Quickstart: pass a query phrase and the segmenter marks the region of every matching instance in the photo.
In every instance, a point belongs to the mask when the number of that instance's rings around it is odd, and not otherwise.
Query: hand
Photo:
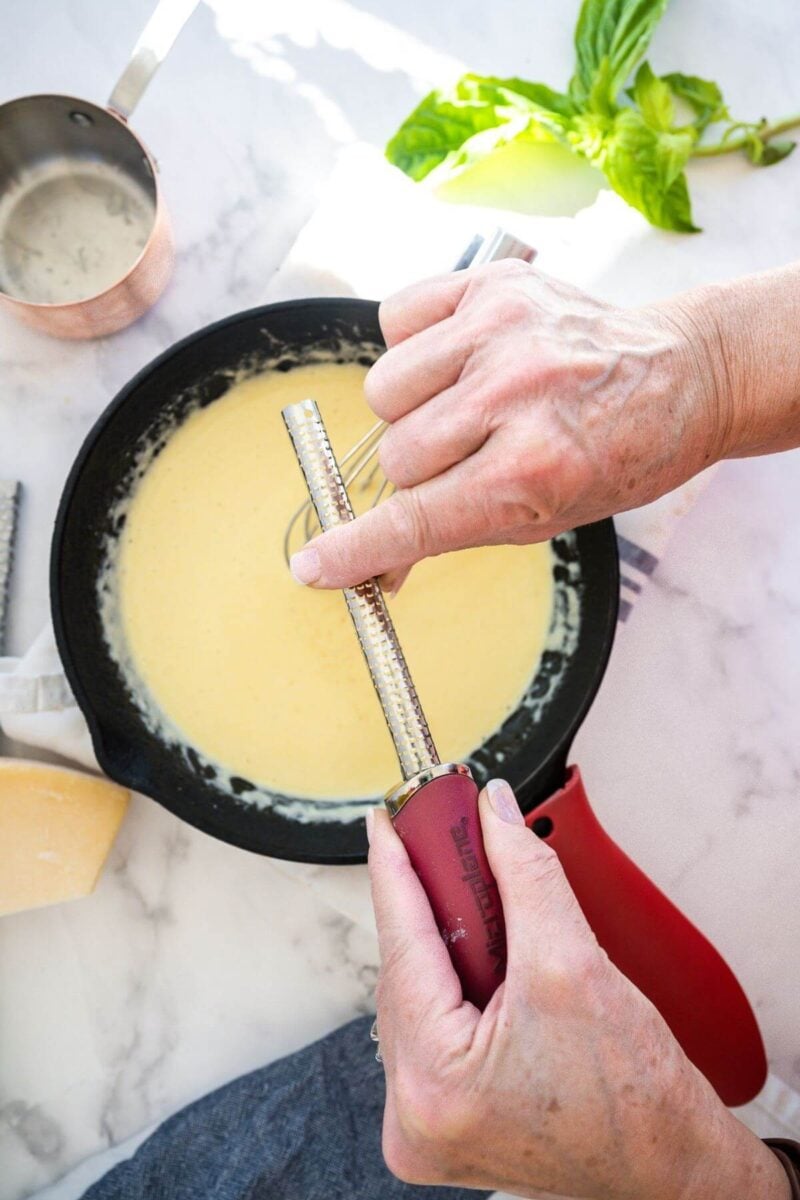
[[[465,1000],[424,893],[386,813],[376,811],[371,819],[369,864],[382,961],[377,997],[377,1021],[387,1085],[382,1147],[389,1168],[407,1182],[501,1189],[529,1197],[579,1197],[585,1200],[725,1200],[733,1196],[789,1200],[788,1180],[771,1152],[727,1112],[707,1082],[689,1062],[654,1007],[604,956],[583,916],[553,851],[526,828],[511,789],[495,780],[479,798],[485,849],[502,898],[508,938],[508,976],[482,1015]]]
[[[389,349],[366,376],[366,396],[376,415],[390,423],[380,447],[380,463],[397,494],[354,522],[325,533],[293,558],[292,569],[302,583],[338,588],[389,572],[394,582],[413,563],[427,556],[480,544],[534,542],[656,498],[725,454],[724,389],[717,385],[721,369],[714,357],[715,338],[702,335],[702,318],[679,301],[660,307],[624,311],[599,301],[514,259],[429,280],[404,290],[382,304],[379,317]]]

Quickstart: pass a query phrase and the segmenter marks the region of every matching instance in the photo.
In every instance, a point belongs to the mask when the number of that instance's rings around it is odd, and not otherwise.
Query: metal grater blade
[[[17,482],[0,480],[0,657],[4,653],[7,617],[8,593],[11,571],[18,502],[20,486]]]
[[[391,734],[405,780],[438,765],[439,758],[380,587],[374,578],[356,587],[344,589],[344,596]],[[282,415],[291,439],[323,532],[353,519],[354,513],[317,404],[309,399],[284,408]]]

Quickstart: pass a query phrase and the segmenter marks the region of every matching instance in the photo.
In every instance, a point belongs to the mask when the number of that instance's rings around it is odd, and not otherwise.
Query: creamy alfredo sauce
[[[356,364],[320,364],[264,373],[233,386],[222,398],[188,416],[147,469],[130,503],[119,549],[117,592],[127,654],[153,700],[173,728],[211,760],[271,791],[323,800],[378,795],[400,780],[397,760],[341,594],[304,589],[293,581],[282,558],[282,538],[288,519],[307,494],[279,412],[284,405],[310,396],[317,399],[339,456],[373,422],[363,398],[364,367]],[[480,548],[427,561],[417,566],[390,607],[442,759],[461,760],[484,741],[516,706],[536,669],[547,635],[553,604],[552,557],[549,546]]]

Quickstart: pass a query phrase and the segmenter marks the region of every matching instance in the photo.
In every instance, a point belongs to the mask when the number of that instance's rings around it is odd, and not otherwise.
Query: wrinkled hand
[[[389,349],[369,372],[364,389],[371,408],[390,425],[380,447],[381,467],[398,492],[353,523],[325,533],[293,559],[293,572],[302,583],[341,588],[387,572],[395,577],[422,557],[481,544],[533,542],[654,499],[723,455],[725,422],[720,411],[719,365],[711,360],[712,338],[702,336],[678,300],[661,307],[625,311],[603,303],[514,259],[427,280],[403,291],[381,304],[380,320]]]
[[[508,936],[508,975],[483,1015],[465,1001],[427,900],[386,813],[376,812],[371,822],[369,865],[382,959],[377,998],[377,1020],[387,1085],[382,1147],[390,1170],[409,1182],[462,1185],[504,1190],[530,1197],[578,1197],[589,1200],[726,1200],[733,1196],[773,1200],[789,1198],[788,1181],[773,1155],[723,1107],[708,1083],[689,1062],[654,1007],[607,959],[590,931],[553,851],[526,828],[509,787],[498,782],[480,796],[480,812],[487,855],[501,894]]]

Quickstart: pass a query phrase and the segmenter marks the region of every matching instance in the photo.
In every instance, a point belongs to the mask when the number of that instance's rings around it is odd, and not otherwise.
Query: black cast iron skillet
[[[110,778],[151,797],[204,832],[251,851],[294,860],[329,863],[363,862],[367,846],[362,819],[337,823],[324,820],[291,818],[274,808],[255,806],[252,780],[225,780],[193,749],[177,745],[148,726],[104,637],[97,594],[109,543],[119,534],[118,501],[130,491],[142,445],[161,445],[178,422],[197,405],[213,403],[228,389],[234,372],[292,368],[320,348],[346,358],[372,362],[382,346],[377,303],[352,299],[317,299],[276,304],[229,317],[183,340],[139,373],[110,404],[87,437],[67,481],[57,517],[51,559],[52,608],[57,643],[70,684],[89,725],[97,759]],[[522,703],[494,736],[468,759],[480,784],[492,773],[507,778],[518,794],[529,824],[555,848],[582,908],[609,956],[656,1004],[689,1054],[729,1104],[743,1103],[758,1091],[766,1070],[758,1027],[737,981],[717,952],[607,836],[589,807],[578,770],[566,766],[571,741],[600,684],[613,640],[618,604],[618,559],[611,520],[582,528],[554,542],[556,604],[578,612],[571,639],[546,652]]]
[[[354,299],[315,299],[278,303],[229,317],[193,334],[162,354],[128,383],[106,409],[88,435],[67,480],[56,521],[51,558],[51,598],[56,639],[69,682],[88,723],[98,761],[109,777],[158,801],[181,818],[212,835],[251,851],[294,860],[330,863],[357,863],[365,860],[366,842],[363,822],[298,821],[248,802],[246,779],[223,791],[202,759],[173,745],[149,729],[104,638],[97,602],[98,578],[105,560],[107,539],[114,536],[112,509],[129,486],[137,455],[146,440],[157,440],[197,404],[213,403],[230,385],[233,371],[258,369],[266,362],[283,371],[306,359],[310,347],[372,361],[382,345],[376,303]],[[546,654],[530,693],[540,696],[538,720],[532,721],[530,706],[518,709],[488,746],[477,750],[471,761],[478,776],[486,776],[502,762],[502,772],[517,789],[525,809],[532,808],[563,783],[569,745],[599,685],[612,644],[618,604],[618,562],[612,522],[608,521],[578,530],[573,539],[556,543],[556,576],[578,575],[581,617],[573,652]]]

